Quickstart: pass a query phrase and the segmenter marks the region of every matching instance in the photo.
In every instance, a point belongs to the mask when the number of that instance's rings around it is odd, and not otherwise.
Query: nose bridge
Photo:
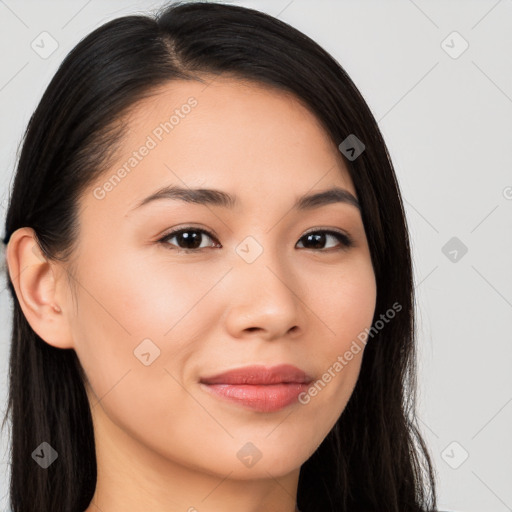
[[[233,292],[237,296],[232,299],[232,324],[240,328],[261,328],[267,331],[282,334],[297,324],[298,298],[294,289],[298,286],[293,283],[289,266],[280,257],[279,248],[271,246],[271,236],[263,237],[265,241],[261,242],[254,236],[248,236],[238,244],[235,249],[233,276],[234,281]]]
[[[286,263],[283,259],[282,253],[279,252],[279,248],[272,246],[272,236],[262,237],[261,235],[258,240],[255,236],[249,235],[235,247],[235,251],[238,257],[236,261],[236,270],[242,280],[248,279],[252,286],[259,283],[261,286],[255,288],[262,289],[266,289],[275,293],[279,294],[283,291],[282,288],[286,288],[286,294],[291,293],[286,275]]]

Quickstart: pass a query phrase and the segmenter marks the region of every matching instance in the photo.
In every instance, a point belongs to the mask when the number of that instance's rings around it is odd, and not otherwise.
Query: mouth
[[[292,365],[284,364],[268,368],[262,365],[239,368],[208,377],[200,378],[200,384],[203,390],[221,399],[258,412],[275,412],[296,402],[299,395],[307,390],[313,379],[305,372]]]

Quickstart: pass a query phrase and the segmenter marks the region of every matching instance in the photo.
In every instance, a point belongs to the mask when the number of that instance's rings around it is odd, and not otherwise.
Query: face
[[[243,479],[290,473],[308,459],[326,436],[346,406],[357,379],[363,354],[361,349],[336,372],[338,358],[348,352],[359,333],[371,325],[376,301],[376,285],[361,214],[355,203],[343,199],[357,194],[340,154],[312,113],[289,94],[233,79],[217,78],[209,86],[195,81],[175,81],[136,106],[127,120],[129,130],[115,164],[82,197],[80,203],[80,239],[73,272],[77,285],[70,325],[75,350],[86,373],[88,392],[96,428],[116,430],[161,461],[209,473]],[[294,365],[313,380],[309,386],[284,384],[252,393],[242,386],[229,388],[234,396],[259,397],[256,401],[225,398],[201,382],[204,378],[248,365],[274,366],[281,364]],[[180,187],[189,192],[196,189],[214,189],[234,197],[233,205],[212,200],[191,202],[169,194],[144,202],[162,187]],[[341,200],[295,205],[299,198],[335,187],[342,189]],[[316,393],[306,393],[316,383]]]

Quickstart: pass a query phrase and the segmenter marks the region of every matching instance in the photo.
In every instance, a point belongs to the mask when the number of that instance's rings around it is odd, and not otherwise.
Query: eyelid
[[[168,229],[161,235],[159,235],[160,238],[188,229],[193,230],[203,231],[212,236],[216,236],[213,230],[205,228],[199,224],[190,223],[192,224],[185,224],[182,226],[179,225]]]
[[[346,236],[348,239],[352,240],[352,238],[349,234],[349,233],[345,231],[338,228],[326,227],[315,227],[305,232],[301,237],[305,236],[311,233],[322,232],[326,232],[335,233]]]

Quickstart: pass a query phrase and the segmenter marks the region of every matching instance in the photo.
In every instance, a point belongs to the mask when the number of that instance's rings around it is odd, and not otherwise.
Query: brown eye
[[[204,242],[205,236],[211,240],[215,240],[213,235],[202,229],[190,227],[186,227],[172,232],[166,235],[158,241],[166,245],[172,249],[187,251],[198,251],[204,248],[209,247],[201,244]],[[169,243],[169,240],[175,239],[176,238],[176,243]],[[176,245],[178,247],[172,247]]]
[[[326,241],[329,240],[329,237],[337,239],[341,245],[341,249],[345,249],[351,247],[353,243],[352,239],[346,234],[335,231],[322,230],[318,231],[311,232],[303,236],[300,240],[305,240],[304,244],[306,249],[317,249],[319,250],[332,249],[336,247],[329,247],[325,248]]]
[[[199,252],[203,249],[210,247],[222,247],[212,234],[205,230],[193,227],[185,227],[171,232],[162,237],[159,241],[171,250],[186,252]],[[344,250],[354,245],[352,239],[347,235],[343,233],[331,230],[318,230],[305,234],[298,242],[303,244],[301,248],[310,249],[321,251],[336,250]],[[338,241],[338,248],[336,245],[326,246],[333,239]],[[208,244],[206,239],[210,239],[213,243]],[[174,243],[169,241],[175,239]]]

